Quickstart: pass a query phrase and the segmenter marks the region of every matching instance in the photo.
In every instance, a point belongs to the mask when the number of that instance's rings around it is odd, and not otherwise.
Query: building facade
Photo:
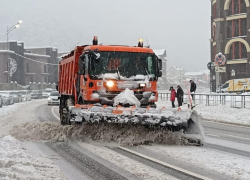
[[[12,42],[0,42],[0,83],[8,83],[12,81],[17,83],[21,85],[26,85],[31,82],[42,83],[56,83],[58,80],[58,60],[57,49],[52,47],[36,48],[24,48],[24,42],[10,41]]]
[[[250,0],[211,0],[211,40],[211,62],[214,62],[215,55],[221,52],[224,54],[227,60],[225,66],[227,72],[215,72],[215,68],[211,72],[211,77],[212,91],[216,91],[216,88],[223,84],[228,80],[233,79],[250,78],[250,19]],[[231,76],[231,72],[234,70],[235,72],[235,76]]]

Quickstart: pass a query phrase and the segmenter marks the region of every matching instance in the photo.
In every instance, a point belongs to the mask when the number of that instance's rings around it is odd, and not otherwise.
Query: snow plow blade
[[[144,125],[150,127],[156,127],[167,130],[173,132],[182,131],[182,139],[186,139],[189,143],[193,143],[197,145],[202,145],[203,143],[204,136],[202,124],[202,117],[194,110],[186,110],[168,109],[164,108],[160,109],[154,108],[139,108],[134,106],[128,107],[123,107],[119,106],[115,107],[107,106],[96,106],[90,105],[87,109],[83,109],[80,107],[72,106],[69,108],[70,112],[70,121],[77,123],[87,122],[92,123],[107,123],[130,124],[137,124]]]

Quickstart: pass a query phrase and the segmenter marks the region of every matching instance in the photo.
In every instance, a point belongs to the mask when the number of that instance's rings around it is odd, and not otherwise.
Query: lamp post
[[[235,70],[232,69],[231,72],[231,76],[234,78],[235,76]],[[233,93],[234,91],[234,79],[233,80]]]
[[[19,28],[19,27],[22,22],[22,20],[19,20],[16,24],[10,27],[10,29],[7,25],[6,37],[7,35],[7,60],[8,68],[7,66],[8,70],[7,78],[7,82],[8,84],[10,80],[10,76],[9,78],[10,74],[10,70],[9,55],[9,49],[10,51],[9,42],[9,33],[14,30],[14,29]]]

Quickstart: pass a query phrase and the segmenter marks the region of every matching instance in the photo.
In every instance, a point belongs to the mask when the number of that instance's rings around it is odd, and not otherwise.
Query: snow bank
[[[160,156],[169,156],[175,158],[184,163],[190,166],[195,167],[195,166],[200,168],[205,169],[209,172],[216,172],[222,175],[233,177],[234,179],[249,180],[250,178],[250,159],[245,157],[240,156],[229,153],[222,152],[215,150],[203,148],[191,147],[183,146],[185,147],[179,146],[167,146],[169,147],[156,145],[151,147],[149,146],[144,146],[144,148],[151,150],[156,153]]]
[[[24,179],[35,179],[37,180],[42,179],[40,180],[47,179],[58,179],[56,180],[62,179],[66,179],[65,177],[59,168],[59,167],[55,166],[52,161],[47,158],[43,157],[39,157],[39,158],[29,155],[25,149],[21,147],[21,146],[20,142],[13,137],[9,135],[0,139],[0,179]]]
[[[249,109],[247,108],[243,108],[239,109],[237,108],[233,108],[221,105],[216,106],[212,106],[198,105],[195,109],[202,115],[204,119],[216,121],[221,122],[225,122],[235,124],[247,125],[250,126],[250,122]]]
[[[2,106],[4,107],[0,108],[0,121],[6,118],[6,116],[8,116],[12,114],[14,110],[15,111],[18,107],[21,107],[19,106],[24,104],[22,103],[15,103],[15,104],[7,106]]]
[[[139,125],[119,124],[95,124],[85,123],[81,126],[62,126],[58,123],[49,122],[37,123],[31,122],[33,123],[27,123],[20,125],[14,127],[11,132],[12,136],[13,136],[21,140],[34,140],[39,141],[43,140],[50,141],[67,141],[68,139],[77,140],[82,140],[86,139],[99,140],[107,142],[111,142],[112,141],[117,142],[123,145],[135,145],[152,143],[167,144],[179,144],[182,142],[180,140],[181,132],[175,132],[175,133],[165,130],[155,129],[151,128],[147,128],[144,126]]]
[[[121,103],[122,104],[126,104],[135,105],[139,107],[140,106],[140,102],[135,96],[133,90],[128,90],[130,89],[126,88],[125,91],[124,91],[117,95],[114,99],[114,106],[116,106]]]
[[[129,172],[140,179],[151,180],[176,180],[178,179],[161,171],[155,169],[142,163],[114,151],[110,151],[110,149],[102,146],[93,145],[89,143],[79,143],[79,145],[93,153],[110,162],[124,170]]]
[[[214,121],[229,123],[234,124],[245,125],[250,126],[250,119],[249,112],[249,108],[234,108],[223,105],[214,106],[198,105],[194,108],[203,118],[204,119]],[[171,108],[171,103],[172,102],[168,101],[159,100],[157,103],[157,107],[161,107],[164,106],[170,108]],[[188,105],[184,105],[182,108],[182,109],[186,109]]]

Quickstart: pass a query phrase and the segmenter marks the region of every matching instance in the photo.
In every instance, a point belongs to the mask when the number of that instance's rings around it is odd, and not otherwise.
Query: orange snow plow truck
[[[95,123],[93,122],[139,124],[151,127],[155,126],[172,131],[178,131],[183,130],[184,134],[198,134],[202,134],[201,123],[201,117],[193,110],[182,111],[175,109],[157,108],[156,103],[158,99],[157,81],[162,75],[162,60],[155,55],[152,49],[143,46],[142,40],[140,39],[137,46],[132,47],[128,46],[112,45],[98,45],[97,37],[94,37],[92,45],[78,46],[67,55],[65,55],[59,63],[59,76],[58,89],[60,96],[60,105],[59,109],[60,115],[60,120],[63,125],[75,123],[79,124],[84,122]]]

